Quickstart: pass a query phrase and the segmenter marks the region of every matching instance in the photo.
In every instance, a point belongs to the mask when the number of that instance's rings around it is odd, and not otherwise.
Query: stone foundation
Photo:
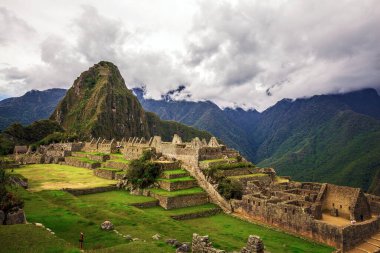
[[[209,241],[209,237],[207,236],[201,236],[195,233],[193,234],[192,243],[192,252],[195,253],[225,253],[225,251],[223,250],[217,249],[213,247],[211,242]]]

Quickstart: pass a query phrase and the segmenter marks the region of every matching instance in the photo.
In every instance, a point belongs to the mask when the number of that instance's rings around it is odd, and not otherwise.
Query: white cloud
[[[0,7],[0,19],[14,29],[9,33],[5,25],[0,24],[0,49],[6,53],[0,57],[0,92],[2,96],[19,95],[33,88],[69,87],[80,73],[101,60],[110,60],[118,66],[129,87],[146,85],[149,97],[159,98],[162,94],[175,89],[180,85],[186,85],[186,92],[177,94],[177,98],[186,98],[190,92],[193,100],[209,99],[223,106],[235,106],[252,107],[262,110],[283,98],[294,98],[334,92],[343,92],[366,87],[380,88],[380,33],[378,27],[380,20],[380,2],[375,0],[315,1],[294,0],[290,1],[252,1],[248,0],[232,1],[180,1],[168,0],[146,1],[121,1],[112,0],[108,2],[80,0],[76,1],[65,1],[67,8],[50,1],[36,0],[27,13],[20,0],[4,1],[5,7]]]

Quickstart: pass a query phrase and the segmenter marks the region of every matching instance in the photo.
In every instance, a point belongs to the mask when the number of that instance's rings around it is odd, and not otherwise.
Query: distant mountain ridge
[[[312,181],[320,181],[359,187],[380,195],[380,139],[380,98],[375,89],[364,89],[344,94],[322,95],[293,100],[284,99],[261,113],[254,111],[245,111],[241,109],[221,109],[211,102],[195,102],[145,99],[142,95],[142,90],[134,90],[146,110],[155,112],[161,117],[178,121],[210,132],[224,141],[227,145],[237,148],[248,158],[260,166],[274,166],[280,174],[292,176],[295,180]]]
[[[22,96],[21,97],[7,98],[1,101],[0,102],[0,131],[4,129],[11,124],[17,122],[26,125],[30,124],[36,120],[45,119],[49,117],[54,109],[57,105],[60,100],[65,96],[66,90],[62,89],[55,88],[42,91],[34,90],[29,91]]]
[[[144,98],[144,92],[140,89],[132,89],[146,111],[154,112],[163,119],[177,121],[190,126],[207,131],[221,139],[229,146],[237,149],[246,157],[260,166],[274,166],[279,174],[292,176],[295,180],[328,182],[359,187],[380,195],[380,140],[380,97],[375,89],[365,89],[343,94],[321,95],[293,100],[283,99],[262,113],[252,110],[234,109],[230,108],[222,109],[210,101],[198,102],[171,100],[169,95],[160,100],[156,100]]]

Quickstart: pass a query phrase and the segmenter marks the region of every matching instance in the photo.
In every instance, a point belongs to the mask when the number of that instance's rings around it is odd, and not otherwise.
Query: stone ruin
[[[195,253],[225,253],[226,251],[212,247],[212,241],[211,243],[208,236],[201,236],[195,233],[193,234],[192,243],[192,252]],[[248,239],[247,245],[239,252],[241,253],[264,253],[264,245],[260,237],[254,235],[250,235]]]

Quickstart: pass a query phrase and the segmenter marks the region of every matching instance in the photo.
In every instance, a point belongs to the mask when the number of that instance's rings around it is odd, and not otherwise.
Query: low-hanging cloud
[[[8,64],[0,67],[0,79],[8,85],[0,85],[0,91],[11,95],[34,88],[69,87],[77,76],[86,69],[101,60],[112,61],[118,66],[129,88],[143,86],[147,88],[147,96],[156,98],[184,84],[186,92],[177,93],[174,99],[211,100],[222,106],[239,106],[263,110],[284,98],[295,98],[335,92],[343,92],[370,87],[380,89],[380,33],[378,26],[380,22],[380,2],[375,0],[315,1],[294,0],[290,1],[252,1],[248,0],[232,1],[210,1],[193,2],[199,8],[192,19],[190,28],[182,38],[182,50],[167,50],[147,44],[155,30],[151,27],[143,32],[138,29],[131,29],[125,18],[108,16],[101,13],[97,7],[86,5],[81,7],[80,15],[68,21],[70,36],[58,31],[43,38],[39,43],[40,60],[35,64],[22,68]],[[23,36],[37,31],[15,14],[4,8],[0,8],[0,18],[25,31]],[[0,24],[0,46],[17,39],[25,41],[15,33],[8,36]]]

